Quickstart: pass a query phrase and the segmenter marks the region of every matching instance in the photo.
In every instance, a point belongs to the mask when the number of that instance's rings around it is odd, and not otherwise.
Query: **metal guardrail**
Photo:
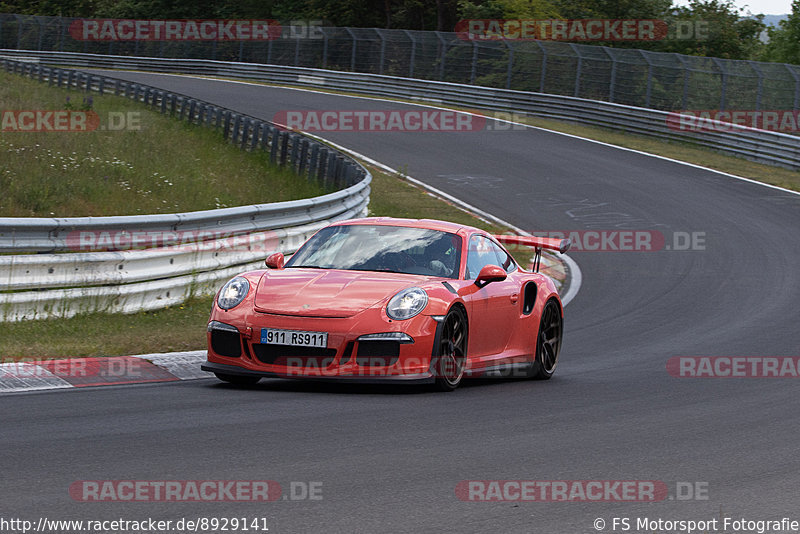
[[[267,254],[276,251],[291,253],[313,233],[330,222],[365,215],[369,198],[371,174],[353,159],[313,139],[281,129],[275,125],[185,96],[122,80],[51,67],[19,57],[1,59],[4,69],[58,86],[123,95],[187,121],[220,129],[224,138],[246,150],[267,150],[273,162],[292,169],[300,176],[340,190],[315,198],[178,214],[61,218],[0,218],[0,260],[0,321],[66,316],[88,311],[129,312],[161,308],[179,303],[192,295],[213,293],[223,281],[241,271],[260,267]]]
[[[621,131],[709,148],[762,163],[800,170],[800,138],[782,133],[755,129],[733,124],[717,124],[720,128],[703,131],[682,130],[675,127],[673,121],[677,115],[669,112],[579,98],[416,79],[298,67],[204,60],[151,58],[16,50],[0,50],[0,54],[16,55],[45,63],[64,64],[86,68],[140,70],[254,80],[278,84],[320,88],[402,99],[412,99],[431,104],[524,114],[616,129]]]

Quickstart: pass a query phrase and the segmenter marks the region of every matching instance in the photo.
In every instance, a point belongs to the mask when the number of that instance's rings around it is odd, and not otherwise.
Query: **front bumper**
[[[208,361],[201,368],[206,371],[230,375],[335,380],[360,382],[384,382],[388,380],[406,382],[432,382],[435,378],[432,361],[440,330],[440,317],[421,315],[405,321],[388,321],[371,311],[348,318],[313,318],[254,313],[238,321],[226,321],[225,314],[213,314],[208,333]],[[269,328],[298,331],[314,331],[327,333],[327,348],[301,347],[261,343],[261,328]],[[414,342],[362,338],[371,334],[381,334],[386,332],[404,333],[411,337]]]

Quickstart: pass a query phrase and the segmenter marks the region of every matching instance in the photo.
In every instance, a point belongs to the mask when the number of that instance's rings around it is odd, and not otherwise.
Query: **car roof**
[[[337,222],[331,226],[350,225],[372,225],[395,226],[418,228],[434,230],[452,233],[458,233],[461,229],[470,233],[475,232],[486,234],[484,231],[470,226],[451,222],[431,219],[415,219],[403,218],[381,217],[370,217],[366,218],[353,219]]]

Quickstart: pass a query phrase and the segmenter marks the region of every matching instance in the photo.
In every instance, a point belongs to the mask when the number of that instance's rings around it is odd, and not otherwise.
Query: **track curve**
[[[593,520],[617,516],[704,519],[726,515],[765,519],[796,514],[800,472],[795,443],[800,421],[795,379],[681,379],[669,377],[665,365],[672,356],[798,356],[800,195],[739,180],[706,170],[533,128],[462,133],[324,133],[323,137],[391,166],[527,230],[635,229],[661,231],[670,245],[674,232],[704,232],[706,250],[641,252],[574,252],[584,276],[581,291],[566,310],[563,354],[556,377],[548,382],[477,382],[449,395],[430,394],[419,389],[326,386],[269,380],[250,390],[237,390],[209,381],[169,385],[4,396],[3,450],[25,451],[2,462],[6,479],[17,482],[0,490],[6,515],[60,518],[214,516],[266,517],[270,532],[480,532],[580,533],[594,531]],[[261,479],[323,482],[323,500],[263,504],[75,503],[66,491],[72,482],[86,479]],[[456,484],[470,480],[662,480],[675,492],[677,482],[708,483],[708,500],[668,500],[658,503],[466,503],[456,499]],[[405,104],[238,83],[155,74],[115,72],[118,76],[193,96],[268,120],[281,110],[378,110],[414,108]]]

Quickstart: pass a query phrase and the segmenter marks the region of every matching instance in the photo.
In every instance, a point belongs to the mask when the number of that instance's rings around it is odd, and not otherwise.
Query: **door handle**
[[[512,304],[516,303],[517,302],[519,298],[519,294],[517,293],[510,295],[510,300]]]

